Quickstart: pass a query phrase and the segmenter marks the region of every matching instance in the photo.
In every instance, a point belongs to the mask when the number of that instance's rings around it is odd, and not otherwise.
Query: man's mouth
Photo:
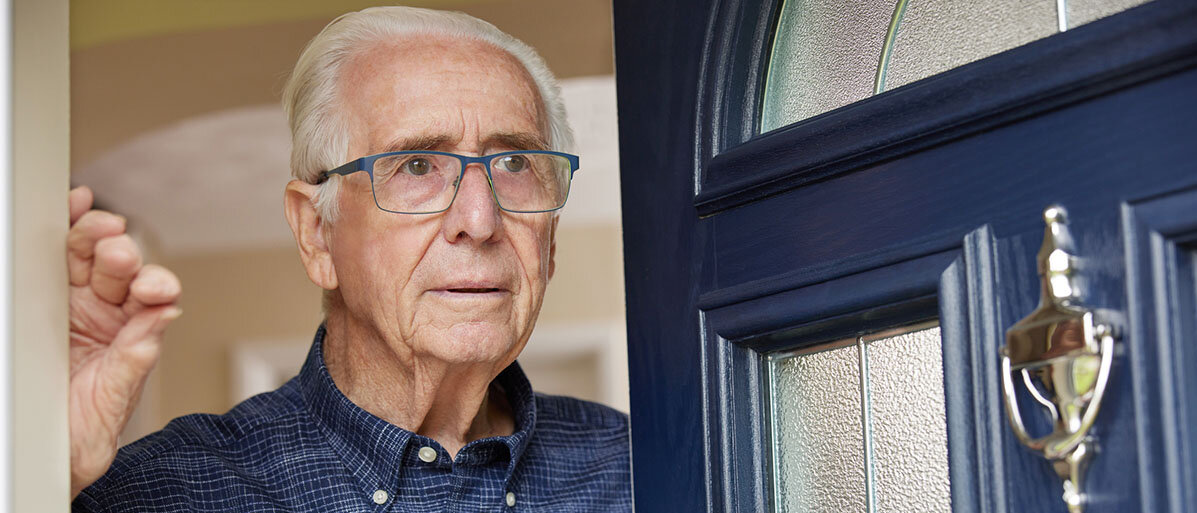
[[[462,293],[473,294],[484,293],[499,292],[503,289],[495,288],[450,288],[446,291],[453,293]]]

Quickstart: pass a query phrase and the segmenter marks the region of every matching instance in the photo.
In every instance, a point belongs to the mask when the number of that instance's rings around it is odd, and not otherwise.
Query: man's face
[[[368,174],[359,172],[346,178],[339,199],[342,214],[327,235],[340,292],[352,322],[367,326],[402,355],[434,358],[455,363],[491,363],[505,366],[519,353],[530,334],[552,271],[556,220],[552,214],[517,214],[501,211],[494,202],[482,165],[468,166],[454,202],[446,212],[426,216],[386,213],[375,206]],[[512,56],[488,44],[421,37],[377,46],[348,62],[339,89],[352,126],[349,153],[354,157],[399,150],[436,150],[468,155],[482,155],[518,149],[544,149],[544,115],[539,95],[528,73]]]

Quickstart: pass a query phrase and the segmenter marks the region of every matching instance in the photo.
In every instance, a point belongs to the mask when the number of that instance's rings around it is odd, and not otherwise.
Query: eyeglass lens
[[[431,154],[405,154],[380,157],[373,164],[373,185],[375,198],[382,209],[396,212],[417,213],[435,212],[447,209],[455,196],[462,161],[452,155]],[[552,210],[562,206],[568,194],[571,169],[569,160],[561,156],[537,153],[514,153],[496,156],[490,162],[492,188],[500,206],[506,210],[529,212]]]

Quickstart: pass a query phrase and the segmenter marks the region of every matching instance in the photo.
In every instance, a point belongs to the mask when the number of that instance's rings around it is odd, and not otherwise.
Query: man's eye
[[[426,174],[432,170],[432,163],[423,158],[416,158],[406,162],[402,165],[402,169],[405,173],[416,176],[421,176]]]
[[[498,166],[501,170],[513,173],[517,173],[525,170],[529,165],[527,158],[521,155],[510,155],[499,158]]]

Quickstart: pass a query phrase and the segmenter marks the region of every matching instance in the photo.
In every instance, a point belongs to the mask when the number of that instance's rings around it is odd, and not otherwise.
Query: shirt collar
[[[323,358],[323,343],[327,332],[322,324],[317,331],[311,348],[298,378],[305,404],[334,450],[344,462],[347,468],[359,481],[364,492],[370,493],[378,489],[388,489],[397,483],[403,464],[412,461],[419,446],[412,439],[427,440],[423,437],[389,423],[357,406],[337,388],[328,371]],[[505,480],[510,480],[529,442],[536,423],[535,399],[530,383],[518,364],[513,362],[493,380],[505,393],[514,415],[515,430],[512,435],[480,439],[469,443],[459,452],[456,464],[463,465],[483,464],[509,455]],[[499,445],[506,448],[505,454],[495,450]]]

